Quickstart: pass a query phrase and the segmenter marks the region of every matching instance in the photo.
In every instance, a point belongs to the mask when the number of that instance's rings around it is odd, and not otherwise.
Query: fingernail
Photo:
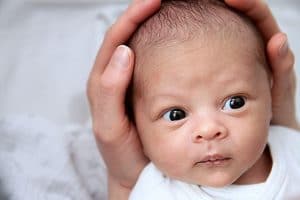
[[[112,60],[114,66],[120,68],[127,68],[129,64],[129,55],[128,48],[126,46],[122,45],[118,46],[113,55]]]
[[[279,52],[279,56],[283,57],[287,55],[289,46],[287,38],[285,37],[284,41],[280,47]]]

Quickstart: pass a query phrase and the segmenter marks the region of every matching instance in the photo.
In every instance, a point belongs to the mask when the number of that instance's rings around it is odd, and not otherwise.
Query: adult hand
[[[134,126],[127,117],[124,104],[126,91],[132,75],[133,70],[134,56],[131,50],[123,44],[128,40],[139,24],[157,10],[160,5],[160,0],[135,0],[110,28],[106,33],[101,47],[96,58],[96,61],[90,74],[87,86],[87,94],[90,106],[92,116],[93,130],[96,140],[99,149],[107,166],[110,181],[121,186],[131,188],[135,183],[140,172],[148,162],[144,154]]]
[[[241,11],[250,17],[261,32],[267,44],[267,51],[268,57],[273,74],[272,101],[273,116],[271,124],[281,125],[300,130],[300,124],[297,122],[295,104],[296,78],[293,66],[294,64],[294,56],[288,45],[287,35],[281,32],[267,4],[262,0],[224,0],[227,4]]]

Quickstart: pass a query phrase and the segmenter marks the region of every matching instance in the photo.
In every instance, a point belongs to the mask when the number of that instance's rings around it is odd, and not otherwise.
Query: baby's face
[[[190,183],[206,186],[219,187],[234,183],[245,184],[249,183],[248,175],[261,169],[263,161],[263,153],[266,145],[269,125],[271,117],[271,103],[270,86],[265,69],[258,61],[251,49],[244,50],[248,44],[233,40],[207,40],[193,39],[192,41],[182,42],[159,48],[155,48],[150,52],[144,54],[143,62],[137,62],[137,68],[135,74],[135,81],[138,85],[138,94],[134,98],[134,110],[137,128],[146,154],[149,158],[163,173],[172,178]]]

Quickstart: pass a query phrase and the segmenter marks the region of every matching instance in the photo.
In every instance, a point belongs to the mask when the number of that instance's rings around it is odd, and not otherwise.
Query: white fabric
[[[204,187],[194,185],[171,179],[165,176],[151,163],[143,170],[136,185],[133,190],[130,196],[130,200],[154,200],[152,199],[161,200],[211,200],[215,199],[226,200],[253,200],[264,199],[285,200],[300,199],[300,192],[299,188],[300,178],[300,156],[299,152],[300,140],[300,132],[278,126],[270,127],[270,130],[268,144],[270,148],[273,163],[271,171],[265,183],[249,185],[231,185],[220,189],[216,188]]]
[[[102,200],[107,199],[106,192],[106,172],[103,161],[99,155],[91,130],[84,126],[60,126],[37,116],[9,116],[4,120],[0,120],[0,132],[1,136],[0,143],[0,199],[5,200]]]

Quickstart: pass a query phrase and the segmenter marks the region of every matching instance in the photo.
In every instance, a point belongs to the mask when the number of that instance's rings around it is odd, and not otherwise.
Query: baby
[[[220,0],[167,0],[162,2],[160,11],[143,23],[130,40],[129,45],[134,51],[136,56],[136,63],[130,97],[135,122],[145,153],[151,162],[143,171],[130,196],[130,200],[219,199],[300,199],[300,193],[298,189],[300,181],[300,154],[298,148],[300,144],[300,133],[281,127],[269,127],[272,114],[272,106],[271,95],[272,79],[264,49],[265,45],[253,24],[243,15],[229,8]]]

